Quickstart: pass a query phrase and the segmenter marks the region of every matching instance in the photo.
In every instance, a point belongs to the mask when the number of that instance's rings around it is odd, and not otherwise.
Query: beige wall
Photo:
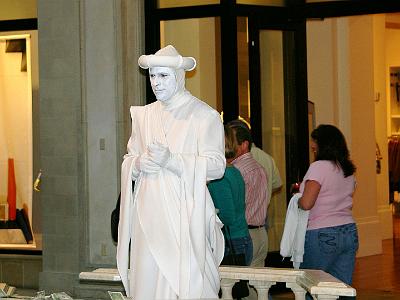
[[[351,101],[352,118],[351,122],[352,140],[352,156],[357,167],[357,188],[354,197],[354,214],[359,226],[360,240],[360,246],[359,255],[370,255],[382,252],[380,225],[377,209],[377,196],[375,166],[375,126],[374,93],[374,78],[373,51],[374,47],[373,32],[373,19],[370,15],[369,16],[353,17],[349,19],[349,45]]]
[[[0,20],[11,20],[18,19],[37,18],[37,0],[0,0]]]
[[[375,170],[375,135],[379,133],[381,141],[385,126],[375,126],[375,118],[385,119],[384,101],[377,107],[375,96],[378,91],[384,97],[384,82],[381,75],[383,71],[382,49],[376,43],[384,44],[380,40],[384,22],[380,19],[375,19],[371,16],[360,16],[347,18],[327,19],[323,21],[311,21],[307,23],[308,71],[308,79],[310,100],[315,102],[317,123],[331,123],[339,127],[345,135],[348,142],[352,157],[357,167],[357,187],[354,196],[354,204],[353,211],[359,229],[360,239],[360,249],[358,255],[363,256],[381,253],[381,240],[392,236],[390,208],[387,199],[387,191],[388,183],[386,175],[377,176]]]
[[[334,47],[334,34],[335,20],[328,20],[324,21],[311,21],[307,22],[307,44],[308,76],[310,83],[308,87],[308,99],[315,103],[316,124],[327,123],[336,123],[334,106],[336,99],[336,86],[334,78],[336,74],[335,56],[336,50]]]

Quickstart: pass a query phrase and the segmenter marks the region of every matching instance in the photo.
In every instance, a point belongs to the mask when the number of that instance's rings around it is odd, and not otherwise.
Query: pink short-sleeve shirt
[[[304,193],[304,185],[307,180],[313,180],[322,185],[316,201],[313,207],[310,211],[308,225],[307,229],[315,229],[336,226],[355,222],[352,216],[352,196],[355,186],[355,179],[353,175],[346,177],[345,178],[342,169],[332,162],[327,160],[320,160],[312,163],[309,168],[300,186],[300,192]]]

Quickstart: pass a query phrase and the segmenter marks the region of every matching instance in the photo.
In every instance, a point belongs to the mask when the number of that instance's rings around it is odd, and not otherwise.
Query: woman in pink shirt
[[[302,196],[299,200],[299,208],[310,211],[305,240],[303,262],[299,268],[314,269],[319,269],[329,273],[347,284],[351,285],[356,253],[358,246],[358,237],[357,228],[352,215],[352,197],[355,186],[354,172],[356,168],[350,159],[349,153],[344,136],[339,129],[331,125],[319,125],[311,134],[312,139],[311,147],[315,155],[315,160],[310,166],[300,186]]]

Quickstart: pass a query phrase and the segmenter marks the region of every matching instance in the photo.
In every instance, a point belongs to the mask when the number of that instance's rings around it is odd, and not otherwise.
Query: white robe
[[[131,107],[132,133],[128,143],[128,151],[122,164],[120,221],[119,226],[119,241],[117,249],[117,266],[127,294],[137,300],[160,299],[198,299],[203,298],[217,299],[220,286],[218,267],[224,255],[224,240],[221,230],[222,224],[216,215],[214,206],[206,185],[206,181],[221,178],[224,173],[225,167],[223,126],[218,113],[206,104],[185,91],[183,95],[171,105],[165,106],[159,101],[140,107]],[[135,168],[135,159],[147,150],[147,146],[154,142],[160,142],[168,146],[171,152],[176,155],[183,170],[179,176],[164,167],[158,174],[138,173]],[[128,268],[129,246],[130,248],[130,273],[128,276]],[[134,193],[132,196],[132,179],[136,181]]]

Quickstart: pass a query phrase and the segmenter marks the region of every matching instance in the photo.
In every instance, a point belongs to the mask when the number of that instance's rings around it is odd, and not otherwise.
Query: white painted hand
[[[159,164],[155,163],[150,157],[148,153],[143,153],[141,156],[136,159],[135,166],[136,170],[140,172],[149,173],[157,173],[159,172],[161,168]]]
[[[161,167],[165,167],[169,161],[171,159],[172,155],[168,147],[160,143],[156,142],[154,143],[149,145],[148,147],[148,151],[150,159],[155,163]]]

